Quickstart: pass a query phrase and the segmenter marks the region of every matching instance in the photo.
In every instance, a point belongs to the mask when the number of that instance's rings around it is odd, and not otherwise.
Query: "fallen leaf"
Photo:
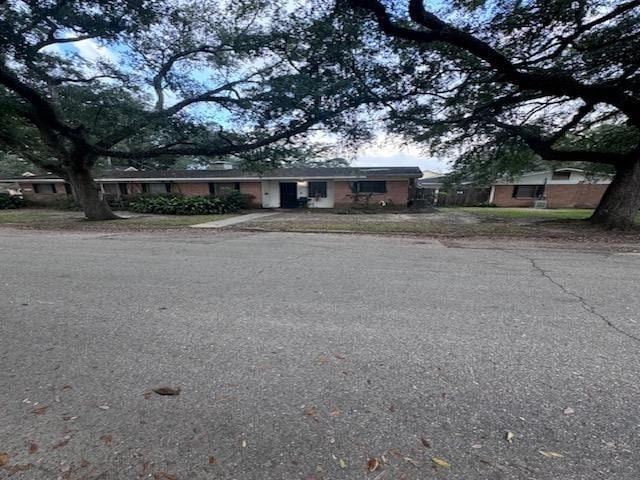
[[[317,408],[314,406],[310,406],[312,407],[308,407],[305,411],[305,415],[311,417],[317,417]]]
[[[343,459],[339,459],[339,465],[342,469],[346,469],[347,468],[347,464],[346,463]]]
[[[414,460],[409,457],[404,457],[404,460],[411,464],[415,467],[417,468],[418,467],[418,463]]]
[[[5,465],[9,462],[9,455],[6,453],[0,453],[0,467],[4,466]]]
[[[328,362],[327,358],[323,355],[319,355],[321,356],[317,357],[316,362],[319,365],[323,365],[327,363]]]
[[[392,413],[394,413],[396,410],[395,405],[391,404],[388,408],[388,410]]]
[[[372,457],[368,459],[366,467],[369,472],[372,472],[376,470],[380,467],[380,462],[376,457]]]
[[[29,454],[33,454],[37,452],[38,450],[38,445],[32,442],[28,444],[28,452]]]
[[[241,444],[242,448],[246,448],[247,447],[247,443],[246,440],[243,440]]]
[[[389,452],[389,454],[397,458],[403,458],[404,456],[402,453],[395,449],[390,449]]]
[[[99,438],[107,445],[110,445],[112,442],[112,436],[110,435],[104,435]]]
[[[72,421],[78,418],[77,416],[64,416],[61,418],[65,421]]]
[[[159,471],[154,473],[153,472],[153,476],[154,480],[177,480],[177,476],[163,471]]]
[[[480,444],[473,444],[471,447],[471,448],[478,449],[482,448],[482,445]]]
[[[539,453],[548,458],[562,458],[565,456],[557,452],[551,451],[539,451]]]
[[[65,446],[69,443],[70,439],[71,438],[66,438],[61,441],[53,446],[52,445],[52,449],[57,449]]]
[[[152,394],[152,392],[148,391],[143,394],[143,397],[148,400],[149,399],[151,398]]]
[[[104,410],[108,410],[110,407],[107,405],[99,405],[98,408]]]
[[[85,468],[90,465],[90,463],[89,461],[85,459],[81,459],[80,464],[79,463],[80,468]]]
[[[330,412],[330,416],[335,417],[339,416],[341,413],[341,411],[337,408]]]
[[[208,459],[208,464],[212,465],[216,465],[218,463],[216,458],[213,456],[209,456]]]
[[[31,411],[31,413],[33,413],[37,415],[41,415],[44,414],[49,407],[45,405],[41,405],[43,406],[38,407]]]
[[[569,407],[567,407],[564,411],[563,413],[566,415],[570,415],[575,413],[575,410],[573,408]]]
[[[507,431],[505,435],[505,439],[510,443],[514,442],[513,441],[514,435],[512,432],[508,431]]]
[[[422,445],[426,448],[431,448],[431,444],[430,443],[425,437],[421,437],[421,441]]]
[[[335,358],[342,360],[346,359],[347,358],[339,354],[334,354]]]
[[[151,390],[157,394],[170,396],[175,395],[179,395],[181,390],[179,387],[160,386]]]
[[[64,390],[72,389],[72,386],[68,384],[65,385],[61,388]]]
[[[442,459],[438,457],[432,457],[431,459],[434,464],[439,467],[445,468],[449,468],[451,467],[450,463],[449,463],[443,459]]]

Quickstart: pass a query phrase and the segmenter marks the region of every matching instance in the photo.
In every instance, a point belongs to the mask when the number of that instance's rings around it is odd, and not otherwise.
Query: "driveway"
[[[640,471],[640,299],[638,295],[640,256],[526,247],[503,243],[470,243],[449,247],[435,240],[316,234],[222,232],[147,234],[46,233],[3,230],[0,234],[0,366],[0,478],[33,479],[418,479],[637,479]],[[180,387],[180,395],[159,395],[151,391],[158,386]]]

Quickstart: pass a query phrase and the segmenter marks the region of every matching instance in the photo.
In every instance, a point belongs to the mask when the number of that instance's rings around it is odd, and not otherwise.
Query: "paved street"
[[[311,234],[217,232],[150,234],[46,233],[0,230],[0,442],[1,478],[22,479],[319,479],[638,479],[640,467],[640,255],[614,254],[472,242],[456,247],[425,239]],[[162,396],[150,390],[160,386],[180,387],[179,396]]]

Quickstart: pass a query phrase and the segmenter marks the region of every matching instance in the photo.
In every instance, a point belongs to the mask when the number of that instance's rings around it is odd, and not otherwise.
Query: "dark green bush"
[[[11,195],[7,193],[0,193],[0,210],[5,209],[14,209],[21,208],[25,206],[25,202],[22,197]]]
[[[234,191],[220,197],[205,197],[174,195],[142,196],[129,200],[128,209],[134,212],[173,215],[191,215],[218,214],[235,212],[248,206],[249,199],[244,195],[239,192]]]

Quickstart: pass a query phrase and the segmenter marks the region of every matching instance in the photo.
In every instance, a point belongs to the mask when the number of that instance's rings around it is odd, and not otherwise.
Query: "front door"
[[[294,208],[298,207],[297,188],[297,183],[293,182],[280,182],[279,186],[280,190],[280,208]]]

